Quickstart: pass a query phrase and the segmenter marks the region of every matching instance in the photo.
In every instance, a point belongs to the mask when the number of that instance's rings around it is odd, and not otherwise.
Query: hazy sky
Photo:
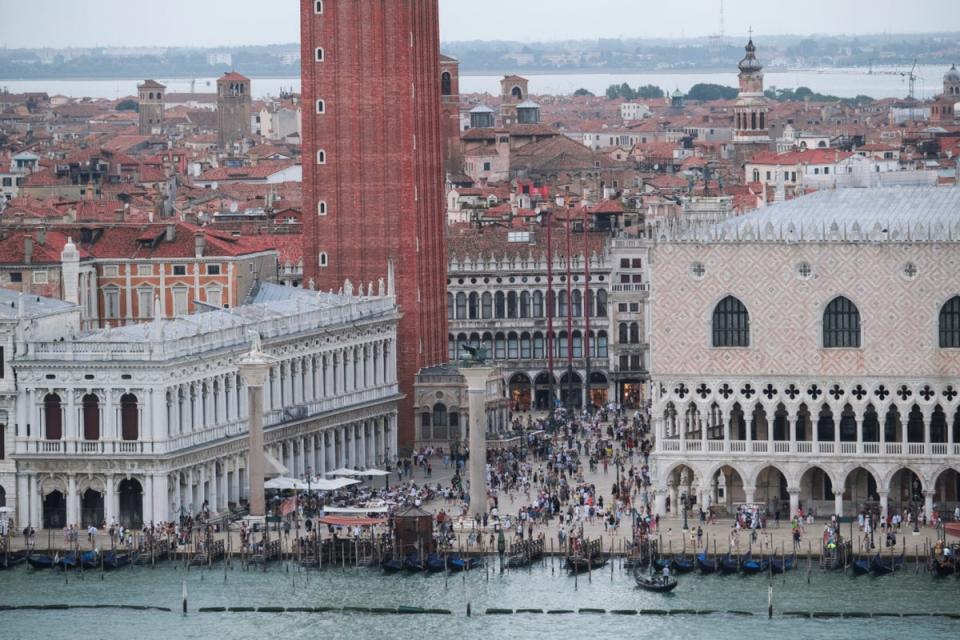
[[[294,42],[299,40],[298,0],[89,0],[83,3],[72,0],[0,0],[0,46],[14,47],[115,46],[159,45],[208,46]],[[604,37],[701,36],[718,32],[720,0],[587,0],[441,0],[441,36],[444,41],[504,39],[526,41]],[[740,0],[725,0],[725,32],[733,36],[745,34],[751,24],[756,34],[815,34],[960,31],[960,0],[806,0],[799,2]]]

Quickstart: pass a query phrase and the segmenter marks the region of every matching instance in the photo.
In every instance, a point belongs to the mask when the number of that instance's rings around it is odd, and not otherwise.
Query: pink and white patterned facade
[[[800,506],[849,515],[869,504],[887,508],[954,509],[960,490],[960,348],[953,346],[951,333],[942,344],[941,327],[949,328],[960,287],[960,189],[921,189],[821,192],[711,227],[672,229],[661,233],[653,253],[650,305],[651,393],[656,440],[655,467],[657,511],[684,495],[705,504],[761,503],[786,515]],[[828,306],[840,296],[853,304],[859,315],[856,348],[826,348],[825,324]],[[747,346],[715,346],[715,310],[729,295],[741,303],[746,321]]]

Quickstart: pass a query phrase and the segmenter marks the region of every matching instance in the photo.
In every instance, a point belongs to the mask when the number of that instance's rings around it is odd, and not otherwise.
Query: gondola
[[[789,557],[782,557],[779,559],[775,557],[770,560],[770,568],[772,573],[777,574],[781,574],[792,570],[796,562],[796,554]]]
[[[883,559],[879,552],[871,561],[871,571],[876,575],[888,575],[896,571],[901,570],[905,556],[903,551],[900,556],[892,559]]]
[[[948,576],[953,575],[956,571],[955,560],[951,557],[941,557],[932,559],[931,568],[935,576]]]
[[[850,566],[851,566],[854,575],[864,575],[870,573],[871,564],[871,560],[866,558],[861,559],[854,559]]]
[[[167,559],[169,552],[168,548],[162,547],[152,551],[146,550],[136,553],[131,562],[136,565],[147,565]]]
[[[103,554],[103,568],[106,570],[114,570],[131,564],[131,557],[129,553],[121,553],[114,551],[108,551]]]
[[[739,573],[740,565],[737,558],[732,556],[728,553],[720,560],[719,567],[720,573],[727,575]]]
[[[56,563],[58,567],[64,570],[77,568],[79,565],[79,556],[73,552],[69,552],[59,559]]]
[[[28,565],[37,570],[50,569],[56,564],[55,560],[51,556],[42,554],[32,554],[27,556],[26,560]]]
[[[92,551],[82,552],[80,560],[83,570],[94,570],[98,568],[99,564],[99,556],[97,551]]]
[[[679,555],[674,558],[672,568],[673,572],[680,574],[685,574],[694,571],[696,567],[695,561],[684,556]]]
[[[467,570],[472,570],[481,567],[484,561],[480,558],[465,558],[458,556],[454,556],[448,559],[449,570],[453,572],[461,572]]]
[[[418,554],[412,554],[407,556],[403,562],[403,567],[405,571],[412,572],[418,572],[424,570],[424,565]]]
[[[608,559],[605,554],[599,554],[589,558],[582,556],[571,556],[566,559],[566,568],[570,574],[578,574],[601,568],[607,564]]]
[[[506,560],[506,566],[509,568],[520,568],[528,566],[531,564],[531,560],[525,552],[508,556]]]
[[[678,584],[677,579],[669,576],[665,577],[661,575],[652,574],[648,575],[641,575],[639,572],[634,575],[637,586],[647,591],[659,593],[664,593],[672,591]]]
[[[438,573],[446,570],[446,562],[444,557],[437,554],[431,554],[427,557],[426,566],[427,570],[432,573]]]
[[[769,560],[763,558],[756,560],[750,557],[742,562],[741,567],[744,574],[753,575],[763,573],[767,571],[769,567]]]
[[[24,550],[19,551],[7,552],[0,555],[0,570],[4,570],[9,569],[24,563],[26,561],[28,552]]]
[[[706,551],[696,556],[696,564],[701,573],[706,574],[712,574],[718,572],[718,562],[716,558],[710,559]]]
[[[385,560],[381,562],[381,568],[387,573],[396,573],[400,572],[403,568],[403,561],[399,559],[391,558]]]

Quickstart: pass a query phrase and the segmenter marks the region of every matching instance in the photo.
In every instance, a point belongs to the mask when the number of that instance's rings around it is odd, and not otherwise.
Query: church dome
[[[745,48],[746,54],[744,58],[739,62],[738,66],[741,72],[758,72],[762,70],[762,66],[757,59],[755,55],[756,48],[751,38],[748,42]]]
[[[958,71],[954,63],[943,78],[944,82],[951,83],[960,82],[960,71]]]

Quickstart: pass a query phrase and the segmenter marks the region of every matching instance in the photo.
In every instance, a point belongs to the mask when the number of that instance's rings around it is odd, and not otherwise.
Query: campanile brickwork
[[[304,240],[305,280],[313,279],[319,289],[339,289],[348,278],[357,286],[386,278],[388,260],[395,260],[397,296],[403,314],[398,333],[398,372],[401,392],[407,396],[400,404],[398,436],[401,448],[414,444],[413,383],[419,369],[446,362],[446,257],[445,253],[438,0],[301,0],[303,106]]]

